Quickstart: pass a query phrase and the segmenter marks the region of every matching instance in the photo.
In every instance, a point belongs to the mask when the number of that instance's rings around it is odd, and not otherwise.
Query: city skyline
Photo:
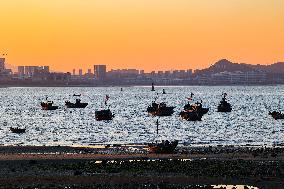
[[[80,71],[82,74],[93,73],[94,73],[94,65],[102,65],[106,66],[106,71],[109,72],[115,71],[132,70],[141,71],[146,73],[150,73],[154,72],[158,73],[159,72],[166,72],[181,71],[185,71],[190,70],[193,72],[208,68],[218,62],[222,60],[227,60],[237,64],[244,64],[259,65],[264,66],[273,64],[278,63],[283,63],[284,61],[272,62],[270,62],[266,64],[255,64],[247,62],[235,62],[229,59],[218,59],[217,61],[211,62],[207,64],[209,65],[201,69],[193,69],[189,67],[184,69],[168,69],[152,70],[148,70],[140,69],[132,67],[120,67],[115,69],[113,68],[109,68],[109,65],[105,64],[94,64],[89,67],[85,67],[85,69],[84,69],[81,67],[75,67],[70,70],[65,71],[63,70],[55,70],[52,68],[49,70],[52,72],[62,73],[65,72],[71,73],[73,75],[80,75]],[[35,65],[36,64],[30,65],[13,65],[8,63],[6,58],[0,56],[0,59],[3,59],[5,63],[5,67],[8,69],[10,69],[15,73],[17,73],[19,69],[19,67],[46,67],[44,66],[50,67],[50,65],[45,65],[41,64]],[[90,71],[91,69],[91,73]]]
[[[284,60],[283,47],[284,40],[282,36],[284,29],[283,23],[284,13],[284,2],[280,0],[269,1],[265,0],[256,1],[236,0],[232,1],[218,0],[211,1],[187,0],[167,0],[145,1],[139,0],[134,2],[129,0],[86,1],[70,0],[52,1],[34,0],[12,0],[1,2],[0,17],[5,18],[1,23],[2,28],[0,38],[0,53],[8,54],[8,63],[16,66],[23,65],[49,65],[56,71],[70,71],[74,68],[80,68],[86,70],[96,64],[107,64],[109,69],[115,69],[129,67],[147,71],[155,70],[188,69],[202,69],[208,67],[212,63],[224,57],[236,62],[248,62],[252,64],[266,64]]]
[[[267,65],[256,65],[241,63],[234,63],[226,59],[222,59],[216,62],[207,68],[193,71],[192,69],[183,70],[157,71],[145,72],[144,70],[130,69],[112,69],[107,72],[107,65],[94,65],[92,69],[88,69],[86,73],[80,68],[77,73],[75,69],[70,72],[51,72],[49,66],[18,66],[18,72],[13,72],[5,67],[5,60],[3,57],[0,61],[0,76],[5,84],[16,81],[15,85],[46,85],[53,81],[55,85],[86,85],[90,86],[101,85],[146,85],[154,82],[160,85],[188,85],[203,84],[207,85],[226,84],[259,84],[263,85],[270,84],[283,84],[284,80],[283,74],[284,66],[284,62],[280,62]]]

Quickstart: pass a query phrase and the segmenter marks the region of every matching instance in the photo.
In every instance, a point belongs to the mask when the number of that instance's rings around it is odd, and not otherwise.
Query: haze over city
[[[94,64],[106,64],[108,69],[129,68],[142,69],[146,71],[157,70],[186,69],[203,69],[222,58],[226,58],[236,62],[245,62],[253,64],[269,64],[284,60],[284,39],[282,35],[284,31],[283,21],[284,15],[284,0],[260,0],[256,1],[238,0],[229,1],[225,0],[157,0],[153,1],[143,0],[106,0],[102,1],[96,0],[87,0],[83,2],[78,0],[51,0],[47,1],[41,0],[10,0],[1,2],[1,8],[0,15],[1,19],[0,53],[7,53],[7,63],[17,66],[22,65],[49,65],[54,71],[70,71],[74,68],[81,68],[85,70],[92,68]]]

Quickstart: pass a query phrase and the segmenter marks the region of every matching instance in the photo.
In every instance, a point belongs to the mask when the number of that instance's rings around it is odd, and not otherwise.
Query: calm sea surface
[[[205,145],[263,145],[284,144],[284,120],[274,120],[268,114],[269,110],[284,110],[284,86],[225,86],[213,86],[194,86],[196,87],[156,87],[156,92],[151,92],[149,87],[125,87],[121,92],[119,87],[77,88],[1,88],[0,97],[0,144],[5,145],[13,144],[30,145],[88,145],[114,143],[122,144],[152,142],[156,137],[156,118],[148,115],[146,109],[156,97],[160,102],[164,101],[171,106],[176,106],[174,116],[159,118],[160,128],[159,138],[176,139],[182,144]],[[181,120],[178,115],[191,92],[195,93],[195,100],[203,100],[204,105],[210,108],[209,113],[204,116],[201,122],[192,122]],[[114,120],[106,122],[97,122],[94,117],[95,111],[102,108],[106,93],[110,96],[109,105],[115,116]],[[65,109],[64,100],[74,100],[73,93],[82,95],[81,100],[90,104],[84,109]],[[221,98],[222,91],[228,93],[228,101],[233,105],[233,111],[229,113],[216,113],[216,108]],[[40,103],[46,96],[61,108],[54,111],[41,111]],[[14,134],[9,131],[10,126],[26,127],[26,134]],[[161,94],[163,88],[167,91],[166,95]]]

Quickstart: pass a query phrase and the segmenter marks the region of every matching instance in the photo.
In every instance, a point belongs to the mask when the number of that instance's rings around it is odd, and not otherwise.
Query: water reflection
[[[258,189],[257,187],[244,185],[212,185],[214,189]]]
[[[51,145],[58,144],[71,145],[75,144],[84,145],[100,143],[141,143],[154,141],[155,136],[155,119],[146,114],[146,108],[158,94],[155,93],[162,93],[162,88],[156,87],[156,92],[151,92],[149,87],[128,87],[121,91],[119,87],[79,88],[2,88],[0,94],[0,123],[3,127],[0,133],[0,144]],[[232,87],[226,86],[219,86],[209,87],[195,86],[193,87],[166,87],[167,95],[158,95],[158,101],[164,101],[171,105],[176,106],[174,116],[160,118],[161,128],[160,135],[170,140],[179,139],[180,143],[197,145],[201,144],[206,145],[271,145],[284,143],[284,120],[273,120],[268,114],[269,110],[283,110],[284,96],[284,86],[252,86],[248,87],[236,86]],[[181,120],[178,115],[191,91],[195,93],[196,100],[202,100],[210,109],[209,113],[203,117],[203,122],[189,122]],[[110,107],[115,115],[114,121],[98,122],[94,120],[94,111],[102,107],[105,94],[110,96]],[[64,104],[65,100],[74,100],[72,94],[82,94],[82,101],[90,103],[85,109],[65,109]],[[229,101],[233,107],[233,111],[229,113],[216,113],[216,108],[221,98],[222,92],[227,92]],[[54,111],[42,111],[39,104],[46,96],[61,108]],[[26,134],[21,135],[13,134],[9,130],[9,126],[22,126],[27,128]]]

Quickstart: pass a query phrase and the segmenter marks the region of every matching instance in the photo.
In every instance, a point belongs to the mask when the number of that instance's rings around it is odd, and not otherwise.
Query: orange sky
[[[106,64],[108,69],[127,68],[145,69],[146,71],[155,70],[161,70],[197,68],[204,68],[222,58],[226,58],[236,62],[242,62],[266,64],[284,60],[284,0],[278,0],[0,0],[0,52],[8,53],[8,63],[15,65],[50,65],[52,70],[63,71],[70,71],[74,68],[83,68],[84,72],[88,68],[92,68],[94,64]]]

